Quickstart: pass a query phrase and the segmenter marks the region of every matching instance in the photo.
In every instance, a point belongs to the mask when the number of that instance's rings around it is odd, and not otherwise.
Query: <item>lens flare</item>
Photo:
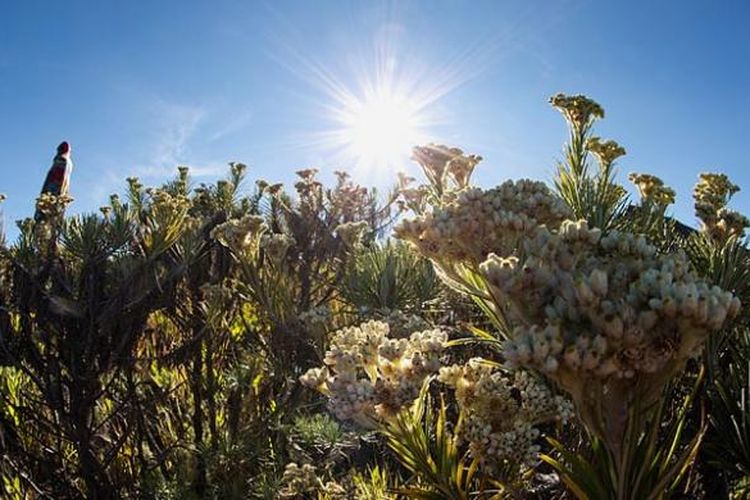
[[[391,178],[394,172],[409,167],[412,147],[420,144],[445,141],[444,132],[453,121],[453,113],[440,103],[443,98],[479,74],[490,54],[485,45],[470,46],[454,54],[442,54],[439,60],[428,64],[421,53],[404,41],[405,31],[398,23],[388,23],[373,37],[372,44],[361,45],[359,38],[354,36],[350,53],[343,53],[335,63],[323,64],[297,47],[285,44],[288,56],[277,56],[293,72],[313,85],[320,93],[307,96],[316,109],[314,116],[321,127],[301,134],[295,144],[326,155],[326,161],[346,166],[358,179]]]
[[[339,113],[339,121],[342,127],[338,134],[345,155],[353,159],[360,167],[382,169],[391,169],[397,167],[409,154],[412,147],[424,141],[426,135],[422,127],[424,121],[417,103],[407,95],[400,94],[386,87],[377,89],[372,94],[348,103]]]

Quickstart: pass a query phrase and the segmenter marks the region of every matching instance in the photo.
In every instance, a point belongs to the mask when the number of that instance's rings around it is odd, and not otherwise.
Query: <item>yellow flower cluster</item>
[[[722,239],[733,236],[743,237],[746,228],[750,225],[750,221],[743,215],[726,207],[731,197],[740,190],[738,186],[732,183],[725,174],[707,173],[702,173],[694,189],[693,195],[695,202],[696,216],[702,221],[704,230],[717,239]]]
[[[387,323],[376,321],[369,321],[358,326],[341,329],[333,334],[330,347],[324,359],[324,367],[311,369],[300,378],[301,384],[318,390],[329,398],[328,407],[339,420],[352,420],[365,427],[373,427],[376,422],[391,416],[416,399],[426,377],[437,372],[441,366],[440,359],[448,337],[441,330],[427,330],[413,333],[410,337],[398,339],[389,338],[389,327]]]
[[[640,236],[612,231],[603,236],[598,229],[590,229],[584,221],[567,221],[554,233],[542,227],[525,242],[524,258],[491,256],[481,266],[497,302],[510,304],[509,315],[518,326],[505,347],[505,355],[511,364],[541,371],[575,395],[588,380],[644,380],[642,376],[651,376],[657,387],[666,382],[692,356],[698,352],[707,336],[721,327],[739,312],[740,302],[733,294],[699,280],[689,269],[689,262],[684,254],[661,255]]]
[[[67,195],[57,195],[50,193],[43,193],[37,198],[36,207],[43,217],[43,220],[50,220],[55,219],[63,215],[68,204],[70,204],[74,199]]]
[[[559,93],[550,98],[549,103],[561,112],[570,125],[577,130],[581,130],[585,127],[589,126],[595,119],[604,117],[604,109],[597,103],[591,99],[583,95],[576,95],[570,96]]]
[[[676,194],[672,188],[665,186],[663,181],[658,177],[650,174],[636,173],[630,173],[628,179],[636,186],[643,201],[649,203],[665,207],[675,202]]]
[[[625,155],[626,153],[625,149],[613,140],[609,140],[602,142],[599,137],[592,137],[587,140],[586,145],[587,150],[596,156],[600,164],[604,167],[609,167],[618,158]]]
[[[518,465],[533,466],[537,461],[539,447],[536,443],[540,433],[537,426],[542,423],[556,421],[567,421],[572,415],[572,405],[562,397],[553,395],[547,387],[525,372],[519,370],[512,375],[504,373],[476,357],[463,365],[455,365],[440,369],[439,380],[455,390],[455,396],[463,416],[462,426],[459,430],[460,436],[469,443],[470,454],[480,460],[485,473],[496,474]]]
[[[554,195],[544,183],[524,179],[514,182],[509,180],[494,189],[467,188],[458,192],[454,201],[449,202],[413,219],[404,220],[395,229],[395,235],[414,244],[423,255],[439,262],[466,262],[474,266],[478,265],[492,252],[506,255],[514,252],[519,238],[542,224],[555,228],[566,218],[570,216],[570,211],[561,199]]]

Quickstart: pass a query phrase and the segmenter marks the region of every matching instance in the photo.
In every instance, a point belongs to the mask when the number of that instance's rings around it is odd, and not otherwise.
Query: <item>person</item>
[[[41,194],[48,193],[57,196],[62,196],[67,195],[73,166],[71,159],[71,148],[68,142],[63,141],[57,148],[57,153],[45,179],[42,189]],[[43,218],[43,213],[37,208],[34,218],[37,222]]]

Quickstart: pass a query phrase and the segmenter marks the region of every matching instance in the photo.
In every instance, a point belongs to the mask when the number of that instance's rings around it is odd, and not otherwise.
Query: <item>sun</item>
[[[295,56],[299,73],[321,94],[313,93],[311,102],[317,107],[314,115],[321,125],[304,135],[300,144],[326,154],[326,159],[345,166],[360,176],[372,175],[376,178],[409,168],[412,149],[416,146],[432,142],[441,142],[447,126],[454,122],[450,108],[442,99],[475,76],[480,60],[464,50],[460,58],[450,56],[440,61],[428,64],[421,59],[419,51],[400,46],[399,38],[404,32],[395,25],[390,25],[373,39],[372,45],[357,51],[355,42],[351,53],[343,54],[344,65],[324,65],[312,58],[299,54]]]
[[[418,103],[407,95],[394,92],[386,88],[376,90],[360,99],[351,99],[341,111],[339,119],[341,126],[339,138],[347,156],[353,159],[360,166],[377,169],[392,169],[401,165],[408,157],[412,147],[423,142],[425,135],[423,128],[423,120]]]

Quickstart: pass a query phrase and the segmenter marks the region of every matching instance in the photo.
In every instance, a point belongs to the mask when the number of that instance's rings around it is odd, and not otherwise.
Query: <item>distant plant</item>
[[[295,418],[291,432],[293,436],[303,444],[309,446],[321,445],[328,446],[332,446],[339,442],[344,440],[344,432],[339,424],[328,416],[324,414],[317,413],[312,415],[302,415]]]

